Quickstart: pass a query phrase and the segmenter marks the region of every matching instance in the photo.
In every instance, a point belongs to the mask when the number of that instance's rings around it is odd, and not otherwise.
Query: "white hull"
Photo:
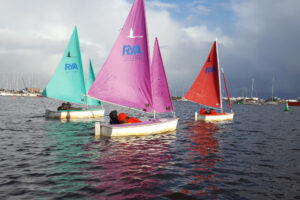
[[[273,101],[269,101],[264,104],[271,105],[277,105],[278,103]]]
[[[215,115],[213,114],[198,114],[196,111],[195,116],[195,120],[210,122],[211,121],[222,121],[233,120],[234,113],[224,113]]]
[[[91,109],[89,110],[72,110],[54,111],[46,110],[45,118],[58,119],[83,119],[96,118],[103,117],[104,115],[104,109]]]
[[[177,127],[178,119],[179,118],[173,118],[171,119],[160,119],[145,121],[140,123],[124,124],[112,125],[108,125],[100,124],[100,122],[96,122],[95,125],[95,135],[98,136],[114,137],[115,136],[139,136],[164,133],[175,131]]]

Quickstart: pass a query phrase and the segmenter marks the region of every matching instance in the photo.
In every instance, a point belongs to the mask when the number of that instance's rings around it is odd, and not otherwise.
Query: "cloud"
[[[239,4],[234,4],[232,8],[237,17],[236,30],[233,47],[226,50],[230,53],[226,59],[227,66],[232,66],[231,77],[235,85],[250,85],[251,78],[255,78],[258,92],[262,97],[271,97],[271,83],[273,75],[276,79],[275,86],[275,90],[279,96],[296,97],[295,95],[300,93],[300,89],[295,86],[300,84],[298,78],[300,71],[297,58],[300,47],[299,35],[300,31],[299,20],[300,14],[297,9],[300,5],[300,1],[292,0],[288,3],[280,1],[270,1],[272,0],[262,1],[257,0],[253,1],[243,1]],[[230,58],[231,55],[235,59]]]
[[[197,7],[196,5],[195,11],[201,12],[204,13],[209,13],[210,11],[210,9],[202,5],[198,5]]]
[[[287,3],[279,0],[228,1],[225,5],[213,6],[201,1],[194,1],[194,6],[184,5],[185,15],[181,13],[182,4],[166,3],[156,0],[154,1],[146,1],[146,8],[149,36],[150,49],[153,50],[154,39],[157,35],[159,41],[168,79],[173,93],[185,93],[198,74],[209,52],[215,38],[219,39],[220,64],[224,67],[231,95],[236,96],[241,95],[243,87],[251,88],[251,79],[254,78],[257,92],[260,97],[267,97],[271,95],[272,76],[275,76],[275,95],[292,97],[300,93],[299,84],[299,69],[298,58],[300,43],[298,39],[300,32],[299,20],[300,14],[297,9],[300,5],[299,0],[291,0]],[[114,0],[106,1],[90,0],[86,2],[79,0],[48,0],[42,1],[30,0],[26,1],[16,0],[3,0],[0,9],[0,72],[3,77],[13,76],[35,78],[40,87],[44,87],[51,77],[61,58],[75,25],[77,26],[85,71],[88,71],[88,59],[91,57],[96,74],[105,61],[116,39],[131,8],[131,4],[125,0]],[[206,21],[196,16],[193,9],[206,14],[207,18],[215,16],[216,10],[226,6],[226,12],[230,11],[233,17],[230,22],[225,14],[216,21]],[[5,87],[10,79],[4,78],[0,80],[0,87]],[[229,26],[233,26],[232,31],[223,31]],[[193,18],[193,24],[189,22],[189,17]]]
[[[124,0],[116,0],[104,2],[100,1],[91,1],[87,4],[82,5],[82,1],[51,1],[37,2],[32,0],[25,3],[21,1],[22,6],[16,7],[15,2],[5,1],[0,9],[0,13],[10,19],[14,18],[15,23],[9,23],[1,16],[0,43],[1,73],[8,73],[7,66],[10,68],[10,73],[29,74],[34,73],[34,76],[42,80],[36,82],[42,82],[46,84],[55,70],[65,49],[72,32],[75,25],[77,25],[85,70],[87,73],[88,59],[91,58],[96,72],[98,72],[105,61],[117,37],[130,10],[131,4]],[[155,37],[158,36],[163,55],[168,77],[171,85],[176,85],[180,75],[180,79],[183,83],[192,72],[189,67],[194,66],[199,70],[197,54],[196,51],[198,45],[193,44],[196,40],[192,38],[192,28],[187,28],[173,20],[168,10],[170,8],[175,8],[175,5],[162,3],[157,0],[145,5],[150,5],[147,9],[147,16],[150,47],[152,52]],[[15,9],[14,13],[7,11],[13,8]],[[161,8],[157,11],[157,5]],[[205,34],[210,34],[207,30]]]
[[[150,8],[152,8],[156,7],[164,9],[173,8],[177,8],[177,5],[168,3],[165,3],[155,0],[154,1],[146,2],[147,6],[148,4]]]
[[[93,64],[99,68],[105,60],[119,32],[122,27],[131,5],[124,0],[112,0],[107,2],[92,0],[87,4],[77,0],[57,1],[59,0],[47,1],[40,1],[30,0],[25,3],[24,1],[11,1],[3,0],[0,9],[0,74],[8,74],[12,77],[17,73],[22,74],[19,76],[30,76],[28,74],[35,74],[34,76],[46,83],[54,72],[62,56],[75,25],[78,27],[79,38],[82,52],[83,62],[87,72],[88,64],[88,59],[92,58]],[[0,81],[0,87],[4,87],[7,81]],[[38,87],[44,87],[44,85]]]

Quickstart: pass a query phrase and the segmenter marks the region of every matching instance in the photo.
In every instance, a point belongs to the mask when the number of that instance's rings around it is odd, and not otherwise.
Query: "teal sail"
[[[70,102],[86,104],[86,95],[85,97],[86,92],[81,54],[78,36],[76,25],[73,32],[73,33],[69,41],[68,45],[60,62],[52,78],[44,90],[42,94],[43,96],[57,99]]]
[[[94,69],[93,71],[93,69],[91,60],[89,60],[89,72],[87,78],[86,87],[86,91],[88,92],[95,79]],[[101,101],[88,97],[87,98],[87,104],[90,105],[101,105]]]

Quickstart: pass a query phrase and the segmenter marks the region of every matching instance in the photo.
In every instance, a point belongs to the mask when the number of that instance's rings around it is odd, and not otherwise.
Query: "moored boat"
[[[288,105],[289,106],[300,106],[300,102],[299,101],[295,102],[290,102],[289,100]]]

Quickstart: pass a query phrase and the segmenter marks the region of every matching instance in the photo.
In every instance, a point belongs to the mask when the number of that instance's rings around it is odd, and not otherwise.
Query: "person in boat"
[[[110,119],[110,124],[120,124],[119,120],[118,119],[118,115],[116,110],[112,110],[114,111],[111,111],[109,115]]]
[[[64,110],[70,110],[71,109],[71,105],[70,102],[67,102],[66,105],[66,109]]]
[[[57,109],[58,110],[66,110],[67,108],[67,104],[66,103],[62,103]]]
[[[208,114],[208,113],[203,107],[202,109],[201,107],[200,114]]]
[[[82,108],[78,107],[72,107],[72,104],[69,102],[67,102],[66,105],[67,109],[65,110],[82,110]]]
[[[58,107],[57,110],[82,110],[82,108],[80,108],[72,107],[71,103],[70,102],[64,103],[64,101],[61,105],[61,106]]]
[[[134,123],[143,122],[141,121],[137,118],[132,117],[128,117],[125,113],[121,113],[118,115],[118,119],[121,124],[130,123]]]
[[[215,114],[217,113],[213,110],[215,109],[210,109],[209,112],[209,114]]]

